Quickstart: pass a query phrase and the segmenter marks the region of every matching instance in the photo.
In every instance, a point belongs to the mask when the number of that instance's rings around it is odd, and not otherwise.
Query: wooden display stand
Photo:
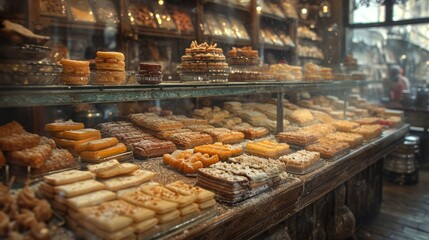
[[[206,222],[181,233],[175,238],[182,239],[243,239],[254,238],[258,236],[273,237],[277,239],[308,239],[313,235],[320,236],[324,233],[327,238],[353,236],[355,227],[375,214],[379,208],[382,198],[382,175],[383,157],[402,141],[404,136],[408,133],[409,126],[406,125],[398,129],[386,130],[382,137],[355,150],[345,157],[333,162],[329,162],[316,171],[300,177],[295,181],[290,181],[270,191],[261,194],[234,206],[218,204],[218,215],[212,219]]]

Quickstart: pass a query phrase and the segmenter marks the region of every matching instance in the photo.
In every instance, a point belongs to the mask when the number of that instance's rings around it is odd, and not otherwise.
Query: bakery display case
[[[27,1],[29,16],[20,20],[3,21],[1,48],[12,51],[0,63],[0,155],[1,191],[7,200],[17,198],[17,209],[2,208],[0,218],[8,221],[15,219],[18,225],[1,225],[0,237],[23,236],[70,239],[170,239],[221,239],[289,236],[294,239],[308,239],[314,230],[335,236],[336,219],[343,216],[333,209],[339,206],[348,210],[349,224],[357,224],[377,211],[381,201],[382,160],[407,134],[409,125],[405,123],[400,113],[391,111],[363,98],[363,90],[375,82],[341,73],[344,78],[336,79],[332,68],[313,61],[298,66],[302,41],[319,41],[310,30],[298,30],[296,1],[220,1],[198,0],[181,3],[177,1],[94,0],[80,1]],[[32,226],[20,218],[31,219]],[[359,188],[363,181],[366,188]]]

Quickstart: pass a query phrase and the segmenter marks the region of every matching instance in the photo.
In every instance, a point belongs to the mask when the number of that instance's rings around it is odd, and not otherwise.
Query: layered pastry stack
[[[96,62],[96,74],[94,80],[93,78],[93,83],[99,85],[117,85],[124,84],[126,79],[125,64],[125,57],[123,53],[117,52],[107,52],[97,51],[95,60]]]
[[[287,132],[281,132],[276,135],[276,138],[281,142],[285,142],[291,145],[291,147],[300,149],[310,144],[315,143],[318,139],[327,134],[332,133],[336,130],[334,127],[328,124],[317,124],[295,130]]]
[[[65,59],[61,59],[60,62],[61,65],[63,70],[61,75],[60,76],[60,80],[63,84],[72,85],[84,85],[88,84],[90,76],[90,62],[86,61],[80,61]]]
[[[274,64],[270,65],[269,72],[273,74],[274,75],[274,79],[280,81],[301,81],[303,78],[302,67],[298,66],[294,66],[282,63],[283,64]]]
[[[26,171],[23,170],[18,166],[31,168],[31,175],[35,176],[53,171],[60,170],[66,168],[73,167],[77,164],[70,152],[65,149],[57,149],[54,141],[45,137],[42,137],[36,134],[28,133],[24,129],[19,123],[12,121],[0,127],[0,168],[7,163],[10,165],[10,174],[17,174],[19,175]]]
[[[142,158],[162,156],[163,154],[175,152],[176,146],[170,141],[160,140],[156,138],[136,127],[132,123],[123,121],[119,121],[117,122],[111,122],[99,124],[98,127],[103,133],[103,135],[114,137],[118,138],[120,142],[122,142],[133,147],[134,156],[142,157]]]
[[[302,108],[301,109],[297,109],[292,111],[286,111],[285,114],[285,118],[289,120],[291,122],[296,124],[300,126],[307,126],[315,123],[315,120],[313,115],[310,110]]]
[[[222,82],[226,82],[228,79],[229,68],[227,63],[225,61],[225,57],[221,48],[217,48],[217,44],[210,45],[206,43],[199,44],[195,41],[192,41],[190,47],[185,49],[185,55],[182,56],[182,62],[177,69],[179,73],[180,77],[182,81],[199,81]]]
[[[271,80],[273,75],[268,74],[267,70],[261,67],[262,61],[259,56],[258,50],[254,50],[251,46],[244,46],[246,47],[239,48],[233,47],[227,54],[229,67],[233,67],[229,75],[229,81],[252,81]]]
[[[169,166],[185,173],[186,176],[194,175],[198,169],[209,166],[215,163],[219,162],[219,157],[216,155],[209,156],[209,154],[203,154],[199,152],[195,153],[191,150],[186,150],[182,151],[177,151],[172,154],[163,154],[163,163]]]
[[[230,158],[230,162],[221,162],[214,164],[207,168],[202,168],[197,171],[197,185],[210,190],[216,193],[216,199],[226,203],[236,203],[260,193],[281,182],[279,175],[286,168],[282,162],[257,157],[242,155],[240,157]]]

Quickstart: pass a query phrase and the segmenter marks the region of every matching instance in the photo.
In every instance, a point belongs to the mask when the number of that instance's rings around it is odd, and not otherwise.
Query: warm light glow
[[[262,7],[261,6],[257,6],[256,9],[257,13],[260,14],[262,10]]]
[[[307,8],[302,8],[301,11],[302,14],[304,15],[308,13],[308,12]]]
[[[164,1],[163,0],[159,0],[158,3],[158,4],[162,6],[164,3]]]
[[[328,13],[329,11],[329,7],[326,5],[325,4],[322,8],[323,13]]]
[[[402,55],[401,58],[403,60],[404,60],[408,57],[406,55]]]

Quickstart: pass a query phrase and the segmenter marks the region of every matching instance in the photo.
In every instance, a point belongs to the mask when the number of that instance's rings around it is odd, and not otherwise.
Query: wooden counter
[[[353,188],[365,181],[367,188],[373,190],[365,202],[370,203],[371,209],[365,211],[355,203],[351,191],[347,196],[347,203],[352,211],[361,211],[367,216],[376,211],[377,202],[381,201],[382,158],[401,142],[404,136],[408,133],[409,125],[405,125],[397,129],[384,130],[382,137],[351,151],[348,155],[333,162],[326,162],[323,167],[311,173],[304,175],[293,175],[291,180],[269,191],[260,194],[233,206],[217,203],[217,214],[214,218],[175,235],[174,239],[246,239],[255,237],[262,234],[273,234],[272,229],[280,229],[284,233],[288,232],[293,239],[300,239],[313,230],[310,223],[306,222],[306,226],[292,223],[291,219],[296,221],[309,215],[315,215],[314,204],[319,200],[328,196],[339,186],[345,183],[346,187]],[[143,164],[144,169],[160,172],[159,178],[154,180],[163,183],[181,179],[191,184],[195,182],[196,178],[187,178],[180,174],[163,166],[159,159],[152,159]],[[357,213],[356,221],[363,219],[360,213]],[[324,219],[324,225],[329,225],[329,219]],[[325,213],[325,218],[333,214]],[[350,181],[353,177],[357,180]],[[315,221],[313,218],[313,226]]]

